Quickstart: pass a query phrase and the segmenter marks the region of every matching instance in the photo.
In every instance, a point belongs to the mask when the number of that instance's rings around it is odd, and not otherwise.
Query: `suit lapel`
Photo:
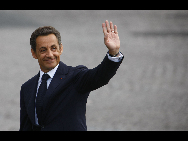
[[[65,82],[64,79],[65,79],[67,74],[68,74],[68,69],[66,65],[62,62],[60,62],[56,72],[51,82],[45,95],[43,101],[43,118],[45,114],[46,115],[47,110],[48,108],[49,102],[51,99],[53,93],[56,88],[61,84],[62,87],[64,82]]]
[[[35,101],[37,86],[38,85],[39,73],[37,75],[33,77],[32,84],[30,84],[30,86],[27,91],[27,97],[29,97],[29,100],[27,106],[28,115],[32,123],[35,124]]]
[[[67,73],[68,73],[68,69],[66,65],[62,62],[61,63],[60,61],[59,66],[50,84],[43,100],[43,115],[45,115],[47,106],[51,96],[53,92],[66,77]],[[28,88],[26,94],[27,99],[26,102],[27,107],[28,115],[33,125],[34,123],[35,125],[35,104],[36,92],[38,83],[39,75],[40,77],[40,72],[35,76],[33,77],[31,83]]]

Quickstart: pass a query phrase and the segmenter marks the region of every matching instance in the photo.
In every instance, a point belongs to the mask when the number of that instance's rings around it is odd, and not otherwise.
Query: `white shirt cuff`
[[[108,59],[114,62],[120,62],[122,60],[123,56],[124,55],[120,52],[119,51],[119,56],[117,57],[112,57],[108,54],[110,53],[107,53],[108,57]]]

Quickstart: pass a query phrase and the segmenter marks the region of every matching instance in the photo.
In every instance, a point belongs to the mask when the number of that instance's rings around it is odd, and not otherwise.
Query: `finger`
[[[111,21],[110,23],[110,27],[111,31],[114,31],[113,27],[113,23]]]
[[[115,34],[118,34],[117,30],[117,26],[115,24],[114,26],[114,30]]]
[[[110,32],[111,32],[108,20],[106,20],[106,25],[108,34]]]
[[[106,35],[107,31],[106,28],[105,23],[102,23],[102,26],[104,35]]]

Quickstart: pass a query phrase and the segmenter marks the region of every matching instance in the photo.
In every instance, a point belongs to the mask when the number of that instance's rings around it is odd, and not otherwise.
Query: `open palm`
[[[104,22],[102,25],[104,36],[104,42],[107,47],[112,54],[117,54],[119,51],[120,45],[120,41],[117,30],[117,26],[115,25],[113,29],[113,24],[114,23],[110,22],[110,26],[107,20],[106,23],[106,27]]]

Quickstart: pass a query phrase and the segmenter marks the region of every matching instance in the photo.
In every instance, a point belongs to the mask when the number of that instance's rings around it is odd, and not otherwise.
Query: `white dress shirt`
[[[55,68],[48,72],[47,73],[50,77],[47,81],[47,90],[53,77],[54,76],[59,65],[59,63]],[[121,52],[119,52],[119,56],[117,57],[111,57],[107,52],[108,58],[108,59],[114,62],[118,62],[121,61],[122,57],[123,59],[123,54],[122,56]],[[37,97],[38,90],[40,85],[42,81],[42,76],[44,73],[40,68],[40,77],[39,77],[37,89],[36,96]],[[38,120],[36,110],[36,104],[35,105],[35,122],[38,126],[39,125],[38,122]],[[36,99],[35,98],[35,103],[36,103]]]

